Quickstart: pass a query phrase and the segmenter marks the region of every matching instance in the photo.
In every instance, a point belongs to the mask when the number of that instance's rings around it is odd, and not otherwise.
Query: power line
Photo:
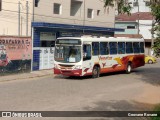
[[[57,18],[67,20],[65,19],[69,20],[73,20],[82,21],[84,20],[74,19],[68,18],[64,18],[60,17],[50,16],[39,14],[33,14],[36,16],[42,17],[53,18]],[[111,22],[107,22],[103,21],[105,22],[100,21],[96,21],[86,20],[84,21],[91,22],[106,23],[113,23]],[[1,9],[4,11],[12,12],[15,13],[19,13],[16,11],[9,10]],[[26,14],[25,12],[21,12],[21,13]],[[32,13],[28,13],[28,14],[33,15]]]

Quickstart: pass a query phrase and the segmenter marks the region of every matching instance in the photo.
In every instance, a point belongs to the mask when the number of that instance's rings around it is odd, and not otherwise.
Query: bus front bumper
[[[82,69],[72,70],[62,70],[54,68],[54,74],[61,74],[67,76],[82,76]]]

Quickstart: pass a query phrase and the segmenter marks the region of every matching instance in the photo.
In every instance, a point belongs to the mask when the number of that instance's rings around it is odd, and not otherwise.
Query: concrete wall
[[[20,1],[21,5],[20,6],[21,13],[20,22],[21,20],[20,27],[21,27],[20,34],[21,36],[25,36],[26,34],[26,1],[22,0],[4,0],[2,2],[2,11],[0,11],[0,24],[1,28],[0,31],[0,35],[18,35],[18,1]],[[31,26],[32,14],[31,16],[32,10],[33,0],[28,0],[29,2],[29,19],[28,30],[28,34],[30,37],[31,30]]]
[[[141,20],[139,21],[140,27],[139,26],[140,30],[140,34],[142,34],[143,38],[146,39],[151,39],[152,34],[151,36],[152,22],[152,20]]]
[[[126,30],[123,32],[115,32],[115,34],[137,34],[138,32],[137,27],[137,23],[135,22],[115,22],[115,27],[117,28],[121,28]],[[133,29],[127,29],[127,26],[134,26],[137,28]]]
[[[93,26],[106,27],[114,27],[115,14],[114,6],[112,9],[112,7],[104,9],[104,3],[98,0],[77,0],[83,3],[82,4],[79,11],[79,14],[74,15],[76,16],[72,16],[70,15],[71,5],[71,1],[74,1],[72,0],[40,0],[38,6],[39,7],[35,7],[35,14],[34,19],[35,17],[35,22],[39,22],[58,23],[68,24],[81,25]],[[53,14],[53,4],[56,3],[61,4],[62,10],[60,15],[58,14]],[[89,9],[93,9],[93,19],[91,18],[87,18],[87,11],[88,7]],[[97,17],[97,10],[100,10],[100,13]]]
[[[7,36],[0,36],[0,76],[3,75],[11,74],[19,72],[29,72],[31,69],[31,65],[32,49],[31,38],[29,37],[25,37]]]

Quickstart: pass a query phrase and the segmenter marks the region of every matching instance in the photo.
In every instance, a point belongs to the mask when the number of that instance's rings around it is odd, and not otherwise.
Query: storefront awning
[[[32,22],[32,27],[41,27],[54,28],[69,29],[83,30],[88,31],[86,30],[91,31],[96,31],[111,32],[124,32],[124,29],[116,28],[101,27],[89,26],[76,25],[64,24],[51,23],[39,22]]]

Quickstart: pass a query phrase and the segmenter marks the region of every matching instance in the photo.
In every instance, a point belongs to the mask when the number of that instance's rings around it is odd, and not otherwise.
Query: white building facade
[[[140,12],[150,12],[150,0],[128,0],[128,1],[130,4],[132,8],[131,13],[135,13],[139,11]]]

